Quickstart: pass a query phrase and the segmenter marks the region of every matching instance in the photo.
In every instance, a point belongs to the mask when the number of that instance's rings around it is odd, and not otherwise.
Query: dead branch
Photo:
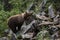
[[[38,25],[38,26],[45,25],[53,25],[55,23],[53,22],[43,22],[39,24]]]
[[[60,28],[60,24],[59,25],[55,25]]]
[[[36,15],[36,18],[43,20],[50,20],[50,18],[44,16]]]

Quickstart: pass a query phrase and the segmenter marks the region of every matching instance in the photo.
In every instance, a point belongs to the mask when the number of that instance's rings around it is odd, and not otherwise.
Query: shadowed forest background
[[[43,0],[0,0],[0,37],[3,37],[4,33],[4,30],[8,29],[7,20],[10,16],[11,16],[25,12],[29,7],[32,3],[37,3],[33,9],[34,12],[32,12],[36,14],[39,13],[41,10],[41,8],[39,7]],[[45,9],[43,11],[46,13],[48,13],[48,7],[52,4],[56,15],[57,11],[59,11],[60,13],[60,0],[48,0],[47,1],[45,5],[43,8]],[[44,40],[42,38],[44,37],[40,35],[42,33],[38,33],[38,40]],[[46,35],[46,38],[46,40],[50,40],[50,38],[48,37],[47,36],[50,36],[48,33],[44,35]],[[41,29],[44,30],[46,28]],[[46,0],[45,0],[45,1],[46,1]]]

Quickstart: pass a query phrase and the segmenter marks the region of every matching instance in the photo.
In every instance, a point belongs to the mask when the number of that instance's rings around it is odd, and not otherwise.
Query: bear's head
[[[24,20],[25,19],[33,14],[33,12],[25,12],[24,16]]]

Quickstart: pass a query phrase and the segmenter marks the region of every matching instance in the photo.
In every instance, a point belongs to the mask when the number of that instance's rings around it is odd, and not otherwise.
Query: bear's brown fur
[[[20,29],[23,23],[26,19],[28,17],[32,15],[32,13],[30,13],[24,12],[24,13],[12,16],[8,19],[8,27],[15,33],[17,33]],[[15,28],[18,27],[18,30]]]

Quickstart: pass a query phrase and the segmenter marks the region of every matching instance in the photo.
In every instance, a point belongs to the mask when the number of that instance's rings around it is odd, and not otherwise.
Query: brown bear
[[[8,27],[14,32],[12,33],[17,33],[20,29],[22,25],[27,18],[28,17],[32,15],[32,12],[23,12],[25,13],[15,15],[10,17],[9,19],[8,17]]]

